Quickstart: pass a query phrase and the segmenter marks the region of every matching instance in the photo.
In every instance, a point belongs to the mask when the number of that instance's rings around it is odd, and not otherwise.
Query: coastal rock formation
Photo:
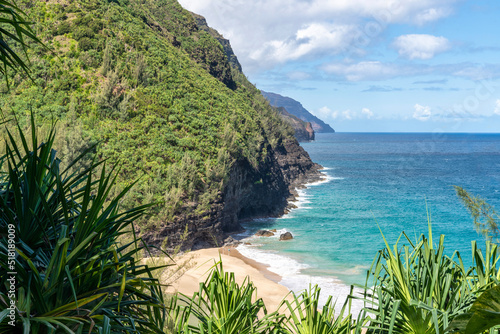
[[[310,112],[303,107],[301,103],[291,98],[279,95],[279,94],[269,92],[261,91],[263,95],[267,98],[272,106],[277,107],[281,107],[285,108],[288,112],[302,120],[306,122],[310,122],[315,132],[320,133],[332,133],[336,131],[329,125],[310,113]]]
[[[199,29],[207,32],[213,37],[218,40],[222,47],[226,55],[227,59],[233,68],[242,73],[242,68],[235,54],[234,53],[229,40],[225,39],[219,32],[212,28],[207,25],[206,19],[202,16],[195,13],[191,13],[196,21],[196,24]]]
[[[88,160],[107,160],[111,165],[118,164],[116,193],[133,185],[121,204],[123,210],[151,203],[162,203],[149,208],[148,213],[135,221],[136,231],[146,243],[168,251],[221,246],[230,232],[241,230],[240,220],[261,217],[278,216],[284,213],[288,200],[293,200],[293,189],[302,183],[319,178],[319,166],[315,165],[293,136],[293,130],[268,103],[257,88],[247,80],[227,40],[208,26],[203,18],[185,11],[176,0],[148,0],[102,1],[73,0],[69,1],[21,1],[21,9],[34,13],[48,13],[34,19],[33,30],[40,32],[40,39],[52,45],[53,50],[34,45],[31,51],[34,65],[31,73],[37,83],[22,75],[16,75],[16,86],[0,95],[0,106],[9,113],[5,117],[18,119],[22,127],[29,123],[26,114],[26,101],[37,100],[31,110],[43,124],[50,124],[55,117],[60,121],[56,127],[55,147],[62,155],[61,166],[68,167],[69,158],[88,152]],[[88,166],[74,166],[75,170]],[[91,150],[95,142],[100,144]]]
[[[260,230],[256,232],[255,235],[256,236],[270,237],[274,235],[274,233],[270,231],[266,230]]]
[[[289,232],[284,232],[286,233],[281,234],[279,239],[280,241],[284,241],[293,239],[293,235]]]
[[[294,128],[295,134],[294,132],[295,138],[299,141],[312,141],[315,139],[315,135],[314,131],[310,122],[306,122],[291,114],[283,107],[278,107],[277,109],[285,120]]]
[[[321,180],[320,165],[312,162],[307,152],[294,140],[289,139],[282,143],[274,150],[269,147],[269,154],[265,161],[256,169],[252,167],[248,161],[244,160],[234,164],[222,197],[218,202],[212,204],[210,210],[200,215],[193,214],[183,216],[143,235],[143,239],[150,244],[161,245],[167,239],[170,246],[181,246],[181,250],[198,249],[218,246],[223,244],[224,237],[229,233],[243,230],[239,222],[243,220],[266,217],[277,217],[284,214],[289,200],[294,199],[293,192],[295,188],[306,183]]]
[[[235,247],[241,244],[242,244],[242,242],[233,238],[234,237],[228,236],[224,241],[224,247]]]

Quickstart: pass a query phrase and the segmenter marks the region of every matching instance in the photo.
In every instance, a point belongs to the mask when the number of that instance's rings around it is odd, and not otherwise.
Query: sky
[[[290,97],[302,103],[305,108],[340,132],[500,132],[500,1],[496,0],[180,0],[182,7],[204,16],[209,24],[229,40],[249,80],[260,89]]]

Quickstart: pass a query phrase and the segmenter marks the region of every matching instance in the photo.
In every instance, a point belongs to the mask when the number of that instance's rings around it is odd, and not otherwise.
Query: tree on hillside
[[[498,224],[500,220],[500,216],[491,205],[486,202],[483,198],[471,194],[461,187],[454,185],[457,195],[464,205],[468,210],[473,218],[476,231],[484,236],[486,240],[492,241],[498,244],[500,240],[500,230]]]

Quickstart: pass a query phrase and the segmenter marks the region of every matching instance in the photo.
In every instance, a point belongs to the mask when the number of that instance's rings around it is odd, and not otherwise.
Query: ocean
[[[467,265],[472,264],[471,241],[476,240],[483,246],[485,241],[474,229],[472,218],[457,197],[453,185],[462,186],[471,193],[483,197],[500,211],[500,134],[374,133],[335,133],[316,135],[316,141],[302,144],[313,160],[324,167],[325,181],[308,185],[306,189],[301,189],[297,208],[281,218],[253,220],[244,225],[246,232],[241,236],[251,245],[242,245],[237,248],[243,255],[268,265],[269,269],[282,277],[281,284],[296,292],[306,289],[311,284],[318,284],[322,289],[323,298],[329,295],[339,298],[339,303],[349,293],[350,285],[361,286],[365,283],[367,272],[378,251],[384,247],[381,231],[392,246],[404,230],[414,241],[423,233],[428,234],[428,218],[430,218],[435,241],[440,234],[445,234],[446,253],[451,256],[456,249]],[[277,229],[276,237],[253,237],[258,229]],[[295,238],[290,241],[278,241],[279,234],[285,231],[291,232]]]

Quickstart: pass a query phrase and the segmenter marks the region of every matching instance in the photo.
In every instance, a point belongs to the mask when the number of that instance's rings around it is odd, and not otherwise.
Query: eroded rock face
[[[293,239],[293,235],[289,232],[284,232],[286,233],[281,234],[279,240],[282,241],[289,240]]]
[[[289,201],[294,199],[294,188],[306,183],[320,180],[321,175],[319,171],[322,167],[312,162],[306,151],[300,146],[296,140],[290,139],[279,144],[274,151],[269,145],[267,148],[268,154],[265,160],[255,169],[247,160],[234,162],[227,184],[219,201],[212,204],[210,210],[202,215],[195,214],[196,203],[193,203],[192,214],[180,217],[144,234],[143,239],[147,244],[159,246],[164,244],[167,249],[172,249],[180,245],[182,250],[197,249],[222,246],[227,234],[243,230],[239,221],[265,217],[277,217],[285,213]]]
[[[260,230],[256,232],[255,235],[256,236],[270,237],[274,235],[274,233],[270,231],[266,230]]]
[[[283,107],[278,107],[277,110],[282,116],[284,120],[285,120],[291,125],[294,130],[294,136],[299,142],[303,141],[307,142],[308,141],[313,141],[315,138],[315,133],[312,126],[310,122],[306,122],[291,114]]]

